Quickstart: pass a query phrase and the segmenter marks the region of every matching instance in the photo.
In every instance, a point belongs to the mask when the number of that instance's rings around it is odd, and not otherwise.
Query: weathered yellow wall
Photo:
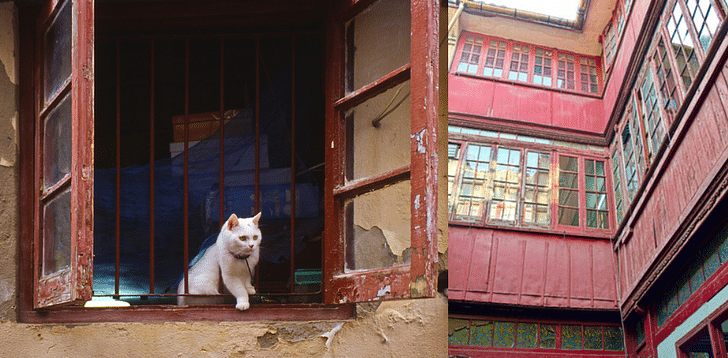
[[[75,325],[43,325],[16,323],[17,281],[17,244],[19,239],[17,165],[18,51],[16,9],[12,2],[0,2],[0,183],[0,266],[0,356],[61,357],[274,357],[447,357],[447,302],[443,296],[427,299],[385,302],[378,305],[359,305],[357,318],[345,321],[210,323],[106,323]],[[329,347],[321,336],[339,324],[343,324],[341,330],[335,334]],[[447,248],[444,236],[440,243],[441,253]]]

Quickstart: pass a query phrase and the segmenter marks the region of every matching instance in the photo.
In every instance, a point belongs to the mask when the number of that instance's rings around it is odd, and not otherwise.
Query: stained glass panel
[[[555,343],[556,333],[555,326],[547,324],[541,324],[539,332],[539,348],[555,348],[556,344]]]
[[[448,319],[448,344],[451,345],[465,346],[468,345],[469,329],[469,320],[453,319]]]
[[[624,350],[624,344],[622,331],[621,327],[617,326],[604,326],[604,336],[605,350],[610,351],[620,351]]]
[[[521,348],[537,348],[537,339],[538,323],[518,323],[517,340],[516,347]]]
[[[493,328],[494,329],[493,344],[494,347],[505,347],[510,348],[514,347],[515,337],[515,322],[503,322],[495,321]]]
[[[582,334],[581,325],[561,325],[561,348],[564,349],[573,350],[582,349]]]
[[[603,346],[602,327],[600,326],[584,326],[584,349],[595,350],[602,350]]]
[[[470,330],[470,346],[476,346],[489,347],[493,345],[493,321],[473,321]]]

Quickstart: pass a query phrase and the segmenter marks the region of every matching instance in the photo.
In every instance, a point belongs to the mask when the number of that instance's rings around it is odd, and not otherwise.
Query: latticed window
[[[482,219],[485,210],[486,194],[488,190],[491,155],[492,148],[489,146],[470,144],[467,148],[461,182],[456,201],[456,217],[466,220],[477,220]]]
[[[651,154],[651,160],[654,160],[654,157],[661,144],[665,134],[664,123],[657,96],[654,83],[651,72],[648,66],[645,66],[642,72],[644,75],[643,81],[638,92],[642,103],[642,112],[644,117],[644,121],[646,125],[646,134]]]
[[[660,37],[655,50],[653,57],[656,68],[656,76],[658,80],[659,92],[663,102],[663,106],[668,113],[674,114],[679,106],[677,88],[678,88],[677,83],[674,77],[674,72],[670,64],[666,47],[665,48],[664,40]]]
[[[523,82],[527,82],[528,80],[529,53],[529,46],[521,44],[513,44],[511,55],[510,72],[509,70],[508,78],[512,80],[517,80]]]
[[[669,17],[664,21],[668,21],[666,25],[677,65],[677,72],[682,80],[685,88],[689,88],[699,69],[700,65],[693,40],[689,31],[688,19],[684,16],[679,2],[675,2]]]
[[[483,72],[485,76],[501,78],[503,74],[504,65],[506,53],[506,41],[490,40],[487,50]]]
[[[621,179],[620,162],[619,151],[615,150],[612,156],[613,185],[615,194],[614,199],[615,203],[617,224],[621,223],[624,213],[624,203],[623,196],[621,190]]]
[[[450,212],[453,204],[453,188],[455,180],[458,170],[458,166],[460,154],[460,144],[454,143],[449,143],[448,146],[448,212]]]
[[[581,90],[585,92],[599,93],[598,80],[596,62],[597,61],[593,58],[580,57],[580,68],[581,86]]]
[[[458,66],[458,71],[474,74],[478,73],[478,66],[480,59],[483,43],[483,38],[471,35],[467,35],[464,42],[459,65]]]
[[[547,226],[550,222],[549,206],[550,202],[550,169],[551,161],[550,154],[533,151],[527,151],[524,192],[523,219],[524,222],[535,223]]]
[[[540,48],[536,48],[534,56],[535,57],[534,66],[533,83],[550,87],[552,86],[552,78],[553,74],[552,69],[552,64],[553,52],[554,51]]]
[[[606,176],[605,161],[586,159],[585,164],[586,217],[587,223],[587,227],[605,229],[609,227]]]
[[[580,205],[579,194],[579,158],[565,155],[559,155],[559,181],[558,204],[558,225],[579,226],[579,209]]]
[[[687,7],[696,29],[697,33],[697,37],[703,49],[707,51],[708,48],[714,36],[720,25],[721,19],[714,4],[713,4],[711,0],[686,0]]]
[[[515,221],[517,205],[519,199],[521,175],[521,150],[511,149],[501,147],[497,149],[494,175],[493,176],[493,185],[492,198],[490,203],[489,220]]]
[[[575,89],[575,58],[573,54],[558,53],[558,67],[557,88],[564,88],[572,90]]]

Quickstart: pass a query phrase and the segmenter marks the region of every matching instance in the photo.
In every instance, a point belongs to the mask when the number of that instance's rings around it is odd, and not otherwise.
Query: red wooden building
[[[450,1],[449,128],[449,245],[450,355],[478,357],[512,356],[517,357],[725,357],[728,329],[728,219],[728,88],[726,0],[593,0],[580,2],[575,20],[567,20],[468,0]]]

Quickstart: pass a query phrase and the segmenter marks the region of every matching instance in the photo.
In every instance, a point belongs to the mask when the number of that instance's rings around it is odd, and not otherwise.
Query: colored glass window
[[[561,325],[561,348],[569,350],[577,350],[582,349],[582,325]]]
[[[506,322],[494,321],[493,328],[493,347],[503,347],[510,348],[514,347],[515,339],[515,328],[516,324],[513,322]]]
[[[624,350],[623,336],[621,327],[617,326],[604,326],[604,346],[605,350],[610,351],[620,351]]]
[[[539,348],[556,348],[556,332],[555,325],[541,324],[539,330]]]
[[[489,347],[493,345],[493,330],[494,326],[492,321],[473,321],[470,330],[470,345],[473,346]]]
[[[538,328],[538,323],[522,323],[518,323],[517,330],[517,338],[516,347],[521,348],[536,348],[538,342],[537,338]]]
[[[460,319],[448,319],[448,341],[449,345],[459,345],[461,346],[468,345],[469,339],[469,321]]]
[[[603,337],[602,330],[602,326],[584,326],[583,331],[584,339],[583,337],[584,345],[584,349],[593,350],[602,350],[604,347]]]

